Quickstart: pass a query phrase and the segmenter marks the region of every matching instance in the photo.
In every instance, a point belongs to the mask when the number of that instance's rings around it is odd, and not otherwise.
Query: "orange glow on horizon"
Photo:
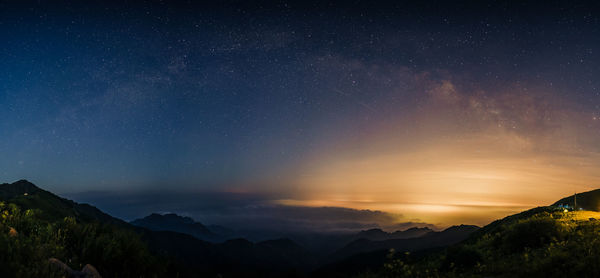
[[[451,84],[444,82],[438,88],[437,96],[413,115],[419,124],[411,126],[396,123],[378,126],[377,130],[359,139],[342,142],[328,152],[315,154],[294,177],[294,199],[280,200],[281,205],[335,206],[386,211],[403,215],[398,221],[423,221],[443,226],[463,223],[484,225],[494,220],[532,207],[548,205],[567,195],[600,187],[600,175],[597,167],[600,163],[600,154],[590,138],[599,137],[577,123],[587,116],[572,110],[543,108],[534,100],[516,95],[502,96],[492,99],[471,97],[458,93]]]

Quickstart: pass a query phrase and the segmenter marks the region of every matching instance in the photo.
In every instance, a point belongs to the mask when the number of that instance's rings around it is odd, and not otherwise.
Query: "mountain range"
[[[60,197],[25,180],[21,180],[13,183],[0,185],[0,210],[4,216],[0,225],[0,247],[14,253],[0,255],[0,265],[5,265],[4,273],[28,268],[39,276],[53,276],[39,269],[30,267],[36,264],[31,258],[55,258],[67,264],[75,262],[80,264],[68,266],[77,269],[88,263],[94,266],[105,276],[111,277],[121,273],[143,273],[150,271],[161,277],[179,276],[186,277],[221,275],[227,277],[258,277],[321,276],[338,275],[341,268],[357,272],[383,265],[391,248],[398,253],[413,254],[411,258],[419,257],[423,254],[440,254],[457,246],[464,246],[506,233],[508,228],[541,215],[553,215],[560,212],[554,219],[564,218],[565,213],[552,206],[534,209],[493,222],[482,228],[469,225],[454,226],[441,231],[415,227],[402,231],[388,232],[378,229],[365,230],[355,234],[328,235],[296,237],[283,238],[254,242],[241,238],[235,238],[234,232],[225,227],[205,225],[190,218],[173,214],[152,214],[129,223],[111,216],[88,204],[80,204]],[[578,205],[584,208],[596,210],[592,205],[600,200],[600,190],[577,194]],[[330,245],[329,250],[314,248],[315,241]],[[559,200],[556,204],[570,202],[569,197]],[[26,260],[20,256],[21,252],[32,255]],[[518,232],[527,238],[528,230]],[[305,244],[311,240],[313,244]]]
[[[330,258],[334,261],[343,259],[352,255],[379,250],[384,250],[392,248],[402,252],[421,250],[446,246],[459,242],[465,239],[472,233],[480,228],[472,225],[461,225],[459,226],[453,226],[442,231],[438,232],[431,231],[419,237],[407,238],[402,238],[379,240],[371,240],[367,238],[361,238],[350,243],[333,253]]]
[[[243,237],[242,232],[235,232],[234,230],[218,225],[205,225],[196,221],[190,217],[180,216],[174,213],[169,213],[163,214],[153,213],[145,217],[131,221],[130,224],[156,231],[171,231],[191,235],[199,239],[214,242],[221,242],[229,239],[233,239]],[[329,234],[322,235],[316,234],[308,234],[303,237],[296,235],[288,235],[292,238],[297,238],[298,241],[305,241],[307,236],[316,241],[327,241],[330,243],[336,243],[338,248],[353,241],[363,239],[374,241],[379,241],[397,239],[405,239],[421,237],[430,234],[437,234],[433,230],[427,227],[413,227],[403,231],[387,232],[377,228],[361,231],[355,234],[351,233]]]
[[[218,236],[201,223],[193,220],[192,218],[180,216],[173,213],[165,214],[160,214],[154,213],[143,218],[129,222],[133,225],[146,228],[155,231],[173,231],[191,235],[199,239],[213,239]]]

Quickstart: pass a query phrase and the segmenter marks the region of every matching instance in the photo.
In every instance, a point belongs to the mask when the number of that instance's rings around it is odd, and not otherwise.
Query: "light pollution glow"
[[[424,104],[411,112],[415,125],[388,123],[366,136],[335,148],[330,153],[320,153],[308,161],[305,168],[296,177],[294,198],[279,200],[284,205],[335,206],[386,211],[401,214],[399,221],[423,221],[442,226],[461,223],[484,225],[494,220],[532,207],[550,204],[564,196],[598,187],[600,183],[600,174],[597,170],[600,160],[597,144],[599,122],[590,114],[580,111],[554,94],[519,90],[489,94],[482,92],[470,95],[462,93],[448,80],[429,85],[424,98]],[[402,126],[402,131],[394,126]]]

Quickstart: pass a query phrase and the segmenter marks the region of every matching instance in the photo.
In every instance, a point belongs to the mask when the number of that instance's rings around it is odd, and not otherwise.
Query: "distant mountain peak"
[[[184,223],[195,223],[195,222],[192,218],[185,216],[181,216],[177,214],[173,213],[151,213],[151,214],[143,218],[144,219],[167,219],[173,221],[178,221]]]
[[[456,232],[471,231],[475,231],[479,229],[480,229],[480,227],[475,225],[471,225],[461,224],[460,225],[456,225],[449,227],[442,231],[443,232]]]
[[[191,217],[185,216],[181,216],[174,213],[167,213],[162,216],[171,219],[176,219],[184,223],[192,224],[195,223],[200,223],[198,222],[197,222],[193,219]]]
[[[216,235],[201,223],[196,221],[189,217],[178,215],[174,213],[158,214],[160,213],[153,213],[145,217],[129,222],[134,225],[157,231],[172,231],[187,234],[202,239],[212,238]]]
[[[373,229],[364,230],[360,231],[359,234],[360,235],[385,235],[390,234],[378,228],[371,228]]]
[[[12,184],[19,185],[28,185],[35,186],[34,184],[25,179],[22,179],[17,181],[12,183]]]
[[[434,231],[427,227],[418,228],[420,227],[412,227],[402,231],[400,230],[390,233],[378,228],[368,229],[370,230],[364,230],[360,232],[356,235],[356,238],[364,238],[377,241],[380,240],[397,239],[414,238],[424,236]]]
[[[404,232],[409,231],[417,231],[421,230],[432,231],[434,231],[428,227],[412,227],[410,228],[409,228],[405,230],[404,231]]]
[[[388,234],[389,238],[360,238],[349,243],[345,246],[333,253],[330,257],[339,259],[344,257],[348,257],[355,254],[380,250],[386,250],[392,248],[398,251],[411,251],[448,246],[466,239],[470,235],[480,228],[473,225],[457,225],[448,228],[442,231],[437,232],[433,231],[426,227],[420,228],[413,228]]]
[[[191,218],[186,216],[182,216],[175,213],[150,213],[152,214],[140,219],[153,220],[165,220],[178,222],[185,223],[200,223],[198,222],[197,222]],[[138,220],[133,220],[136,221]]]
[[[40,189],[40,188],[36,186],[36,185],[29,181],[25,179],[21,179],[21,180],[16,181],[10,184],[10,185],[18,187],[22,187],[31,188]],[[7,185],[7,183],[2,184],[5,185]]]
[[[12,183],[6,183],[0,184],[0,199],[11,199],[20,196],[27,195],[44,191],[32,183],[23,179]]]
[[[0,184],[0,200],[10,202],[16,204],[23,209],[38,209],[43,215],[49,219],[62,219],[67,216],[74,217],[81,221],[97,221],[121,225],[127,224],[125,222],[106,214],[95,207],[87,204],[80,204],[75,202],[58,196],[50,192],[40,188],[27,180],[23,179],[12,183],[6,183]]]

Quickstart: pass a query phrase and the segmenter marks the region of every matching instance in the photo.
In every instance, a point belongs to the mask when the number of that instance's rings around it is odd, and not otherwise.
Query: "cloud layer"
[[[318,207],[298,206],[277,204],[272,197],[255,194],[226,193],[160,192],[131,192],[127,193],[105,192],[87,192],[67,195],[77,201],[91,203],[111,214],[127,220],[131,220],[142,217],[155,212],[173,212],[191,217],[205,224],[214,224],[223,225],[236,230],[278,236],[289,234],[314,233],[340,233],[355,232],[366,229],[380,228],[392,231],[414,227],[424,227],[437,228],[428,223],[406,221],[402,215],[374,210],[361,210],[338,207]]]

